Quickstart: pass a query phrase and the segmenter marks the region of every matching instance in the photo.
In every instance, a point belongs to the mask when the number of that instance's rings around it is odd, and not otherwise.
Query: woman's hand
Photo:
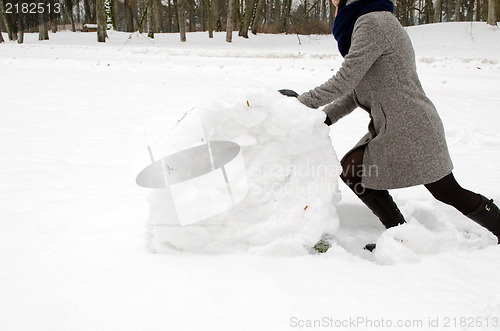
[[[278,91],[283,95],[284,95],[288,97],[295,97],[295,98],[299,96],[295,91],[287,89],[282,89]]]

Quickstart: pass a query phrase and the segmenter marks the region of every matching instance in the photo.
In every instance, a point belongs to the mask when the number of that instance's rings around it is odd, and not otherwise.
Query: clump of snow
[[[170,188],[154,189],[149,196],[150,210],[150,237],[155,251],[160,252],[172,249],[201,253],[217,253],[247,251],[283,254],[300,254],[308,251],[325,234],[333,234],[338,226],[335,204],[340,200],[337,179],[340,172],[340,166],[329,137],[329,129],[324,123],[325,116],[323,112],[305,107],[297,99],[284,97],[273,89],[252,88],[243,90],[234,90],[227,94],[187,111],[177,124],[154,141],[153,147],[155,154],[170,155],[175,152],[210,141],[227,141],[236,143],[241,147],[247,187],[247,193],[241,201],[224,212],[191,224],[184,225],[179,219],[179,205],[172,201]],[[192,209],[202,214],[207,206],[204,202],[209,193],[203,192],[201,196],[190,204]],[[193,193],[190,189],[185,198]]]
[[[421,223],[413,217],[409,222],[394,228],[390,228],[381,235],[377,242],[377,247],[374,251],[374,256],[376,261],[381,264],[394,264],[408,262],[418,262],[425,256],[454,251],[459,250],[473,250],[482,249],[496,243],[496,238],[485,230],[478,233],[469,226],[466,231],[459,231],[456,226],[448,222],[436,222],[433,224],[425,224]]]

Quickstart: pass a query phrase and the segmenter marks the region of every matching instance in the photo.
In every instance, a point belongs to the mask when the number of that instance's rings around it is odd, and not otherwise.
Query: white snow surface
[[[151,253],[151,190],[136,186],[134,177],[147,163],[147,153],[131,140],[144,123],[159,118],[171,129],[190,109],[218,110],[212,105],[223,104],[229,108],[237,102],[259,106],[258,91],[262,91],[262,102],[275,99],[267,91],[290,87],[300,93],[326,81],[339,67],[342,61],[332,36],[256,35],[247,40],[235,36],[232,44],[224,43],[225,33],[216,33],[213,41],[204,33],[189,33],[187,43],[180,43],[176,34],[162,34],[151,40],[142,35],[111,32],[107,44],[97,44],[95,33],[60,32],[50,35],[51,41],[38,42],[36,34],[27,34],[24,46],[9,42],[0,45],[1,136],[0,191],[0,323],[2,330],[267,330],[328,329],[354,327],[363,330],[498,330],[500,314],[500,249],[491,234],[450,207],[437,202],[422,186],[391,191],[409,223],[387,231],[343,184],[339,186],[343,199],[328,210],[315,211],[313,202],[295,200],[287,207],[313,214],[310,225],[324,226],[324,214],[331,213],[332,230],[340,223],[327,254],[316,255],[288,247],[302,247],[320,232],[305,239],[292,230],[289,242],[276,230],[288,228],[284,218],[273,228],[268,245],[275,237],[283,248],[256,244],[257,249],[222,250],[223,254],[199,254],[200,250],[165,249],[160,255]],[[443,120],[456,175],[462,186],[491,198],[499,199],[500,100],[500,29],[481,23],[445,23],[407,28],[415,47],[419,74],[423,85]],[[306,139],[288,154],[280,146],[273,150],[276,155],[294,155],[298,159],[302,149],[325,148],[325,159],[334,162],[352,147],[364,133],[369,119],[363,110],[357,110],[328,129],[320,126],[320,114],[312,109],[310,118],[296,116],[305,109],[285,98],[275,103],[290,103],[290,118],[280,109],[265,109],[285,122],[273,121],[280,136],[302,142],[299,136],[318,137],[318,147]],[[303,133],[283,132],[283,128],[297,118],[305,123],[289,125]],[[374,254],[362,250],[365,243],[378,241]],[[243,150],[254,141],[247,137],[238,140]],[[329,132],[333,148],[325,145],[325,135]],[[163,150],[157,145],[155,153],[163,157]],[[247,213],[260,214],[257,206]],[[311,226],[304,235],[314,233]],[[278,209],[277,214],[291,211]]]

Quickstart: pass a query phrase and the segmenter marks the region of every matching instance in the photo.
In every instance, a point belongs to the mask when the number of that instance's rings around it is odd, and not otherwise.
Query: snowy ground
[[[10,43],[0,45],[0,154],[0,198],[0,323],[2,330],[255,330],[333,329],[340,324],[358,329],[445,330],[489,330],[500,328],[500,247],[493,245],[491,235],[452,209],[437,202],[421,187],[397,190],[393,194],[410,224],[395,232],[385,230],[344,186],[337,210],[340,222],[334,245],[327,254],[286,256],[263,254],[198,255],[185,253],[151,254],[147,248],[147,191],[134,185],[136,171],[129,163],[129,134],[142,120],[170,112],[173,123],[194,105],[206,102],[226,88],[288,88],[303,92],[323,82],[332,75],[342,62],[331,36],[252,36],[248,41],[235,37],[233,45],[224,43],[224,34],[216,34],[212,41],[203,33],[188,34],[188,43],[180,44],[177,35],[158,35],[154,41],[135,35],[112,33],[107,44],[97,45],[95,34],[59,32],[47,42],[36,42],[36,35],[27,35],[25,45]],[[409,28],[415,46],[420,76],[425,89],[443,118],[457,177],[463,186],[499,200],[500,112],[500,30],[481,23],[452,23]],[[368,117],[360,109],[329,129],[339,158],[365,133]],[[362,245],[381,237],[382,250],[374,255],[362,250]],[[397,245],[393,238],[401,239],[405,243]]]

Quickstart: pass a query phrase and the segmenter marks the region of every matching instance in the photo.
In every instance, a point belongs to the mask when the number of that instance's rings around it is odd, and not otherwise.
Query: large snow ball
[[[329,129],[324,123],[325,115],[322,111],[310,109],[303,105],[295,98],[288,98],[273,90],[263,89],[232,90],[228,95],[194,107],[188,111],[171,127],[149,137],[153,161],[148,171],[164,174],[164,181],[159,177],[152,180],[158,183],[149,195],[150,212],[149,221],[149,237],[155,252],[165,252],[173,249],[201,253],[220,253],[240,251],[254,251],[281,254],[298,254],[308,252],[325,234],[332,235],[339,228],[335,205],[340,199],[337,179],[341,169],[329,136]]]

